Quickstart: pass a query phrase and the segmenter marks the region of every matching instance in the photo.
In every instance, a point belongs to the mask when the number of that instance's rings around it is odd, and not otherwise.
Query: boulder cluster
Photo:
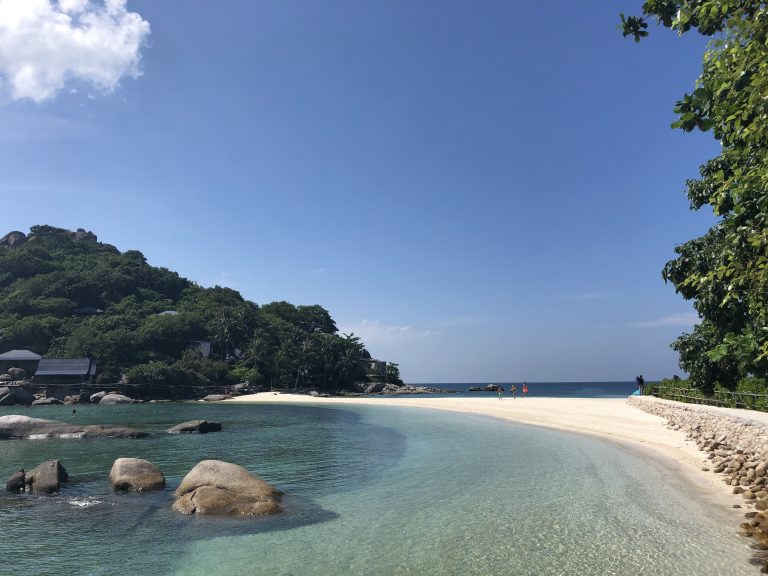
[[[12,250],[24,244],[28,241],[32,241],[36,238],[34,234],[27,235],[19,231],[11,231],[0,238],[0,249]],[[67,237],[75,241],[94,242],[98,240],[97,236],[90,231],[80,228],[75,231],[61,228],[49,228],[64,237]]]
[[[68,479],[68,474],[59,460],[50,460],[42,463],[29,472],[25,472],[24,469],[20,469],[6,482],[6,492],[23,492],[39,494],[51,494],[59,492],[62,483],[66,483]]]
[[[277,514],[280,510],[281,492],[257,476],[235,464],[214,460],[204,460],[197,464],[184,478],[174,493],[176,500],[173,505],[174,509],[184,514],[245,515],[251,516]],[[0,439],[12,439],[58,437],[74,438],[95,437],[146,437],[146,432],[118,426],[94,425],[78,426],[56,421],[32,418],[20,415],[0,416]],[[114,491],[131,491],[140,492],[162,490],[166,488],[166,479],[160,469],[150,461],[137,458],[119,458],[114,461],[108,478]],[[6,492],[17,493],[54,494],[60,492],[62,485],[68,481],[69,475],[59,460],[51,460],[41,464],[29,472],[19,469],[5,484]],[[165,432],[174,434],[185,433],[202,434],[221,431],[223,425],[207,420],[193,420],[173,426]]]
[[[278,514],[281,510],[280,504],[282,493],[256,475],[235,464],[216,460],[204,460],[199,463],[186,475],[173,495],[176,499],[173,504],[173,509],[183,514],[242,515],[252,516]],[[110,484],[115,492],[142,492],[163,490],[166,486],[165,476],[156,465],[147,460],[136,458],[118,458],[114,462],[109,475]],[[41,464],[28,473],[21,468],[7,481],[5,487],[8,493],[55,494],[60,492],[62,485],[67,483],[69,475],[59,460],[51,460]]]
[[[629,401],[638,408],[665,418],[669,428],[681,431],[704,452],[711,463],[701,469],[723,475],[723,482],[732,487],[733,493],[741,496],[746,507],[751,508],[745,515],[745,521],[741,525],[741,534],[753,539],[754,562],[761,566],[761,573],[768,573],[768,427],[758,422],[744,417],[730,416],[699,405],[689,405],[668,401],[632,396]]]
[[[400,385],[389,383],[376,382],[372,383],[359,383],[355,385],[355,391],[364,394],[397,395],[417,394],[428,393],[449,393],[450,391],[431,387],[406,384]]]
[[[142,401],[133,399],[119,393],[102,391],[96,393],[82,392],[70,395],[48,396],[43,393],[36,394],[23,386],[0,386],[0,406],[29,405],[35,406],[40,405],[83,404],[102,404],[106,405],[115,404],[138,403]]]

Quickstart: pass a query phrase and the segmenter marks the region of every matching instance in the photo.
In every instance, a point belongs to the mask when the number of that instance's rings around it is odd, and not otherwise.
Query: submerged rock
[[[135,458],[118,458],[114,462],[109,476],[110,482],[115,491],[143,491],[162,490],[165,486],[166,482],[163,473],[151,462],[147,460]]]
[[[148,433],[126,427],[109,425],[74,425],[52,420],[41,419],[20,415],[0,416],[0,439],[8,439],[37,437],[41,438],[50,437],[97,438],[110,437],[133,438],[147,437]]]
[[[52,494],[60,491],[60,485],[68,480],[68,474],[61,464],[60,460],[51,460],[40,464],[26,475],[26,481],[27,491],[31,493],[41,493]]]
[[[221,431],[222,427],[221,423],[212,422],[205,420],[193,420],[191,421],[185,422],[168,429],[168,433],[198,433],[202,434],[210,432],[216,432]]]
[[[270,515],[279,513],[281,509],[279,505],[282,496],[281,492],[257,476],[238,465],[217,460],[204,460],[197,464],[184,478],[174,494],[178,499],[173,505],[174,509],[184,514],[249,515]]]

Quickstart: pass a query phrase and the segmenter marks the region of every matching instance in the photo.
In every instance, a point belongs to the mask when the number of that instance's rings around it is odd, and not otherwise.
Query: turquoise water
[[[0,553],[10,574],[181,575],[502,575],[754,575],[746,542],[736,535],[732,522],[716,515],[660,464],[617,445],[581,436],[502,422],[487,418],[416,409],[368,406],[338,408],[277,405],[146,404],[121,406],[83,406],[73,416],[69,407],[46,407],[24,412],[38,417],[131,425],[154,432],[150,439],[56,439],[0,442],[0,479],[6,480],[17,467],[31,468],[45,459],[60,458],[70,474],[70,484],[56,497],[8,496],[0,499]],[[286,513],[280,517],[247,519],[185,517],[171,511],[171,492],[193,465],[204,458],[217,458],[241,464],[286,492]],[[151,459],[166,473],[169,489],[160,494],[113,495],[106,480],[113,460],[124,455]],[[191,418],[206,418],[222,422],[224,432],[198,436],[166,435],[160,431]],[[0,416],[20,410],[1,409]]]

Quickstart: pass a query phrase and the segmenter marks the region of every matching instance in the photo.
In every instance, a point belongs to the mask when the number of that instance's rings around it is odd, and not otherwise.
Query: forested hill
[[[204,384],[243,381],[278,387],[311,386],[321,389],[338,389],[366,379],[369,355],[358,337],[339,334],[331,315],[319,305],[295,306],[287,302],[275,302],[260,306],[243,298],[237,291],[223,287],[204,288],[166,268],[150,266],[139,250],[120,251],[113,246],[99,242],[94,234],[81,230],[75,232],[43,225],[32,227],[28,235],[14,231],[0,239],[0,352],[25,348],[49,357],[93,357],[98,364],[97,381],[114,382],[126,377],[131,383],[150,382],[161,384]],[[399,381],[396,365],[388,365],[386,380]]]

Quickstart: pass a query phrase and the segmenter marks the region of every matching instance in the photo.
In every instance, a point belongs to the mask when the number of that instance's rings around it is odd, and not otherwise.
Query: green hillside
[[[228,287],[204,288],[170,270],[149,265],[141,252],[134,250],[122,252],[110,245],[98,242],[96,235],[82,230],[75,232],[49,226],[33,226],[28,235],[13,231],[0,240],[0,351],[25,348],[49,357],[93,357],[98,363],[97,382],[117,382],[200,385],[246,381],[263,386],[338,389],[348,388],[355,382],[366,381],[369,355],[360,339],[352,335],[340,335],[330,314],[319,305],[298,306],[282,301],[259,306]],[[396,365],[387,365],[386,380],[399,381]]]

